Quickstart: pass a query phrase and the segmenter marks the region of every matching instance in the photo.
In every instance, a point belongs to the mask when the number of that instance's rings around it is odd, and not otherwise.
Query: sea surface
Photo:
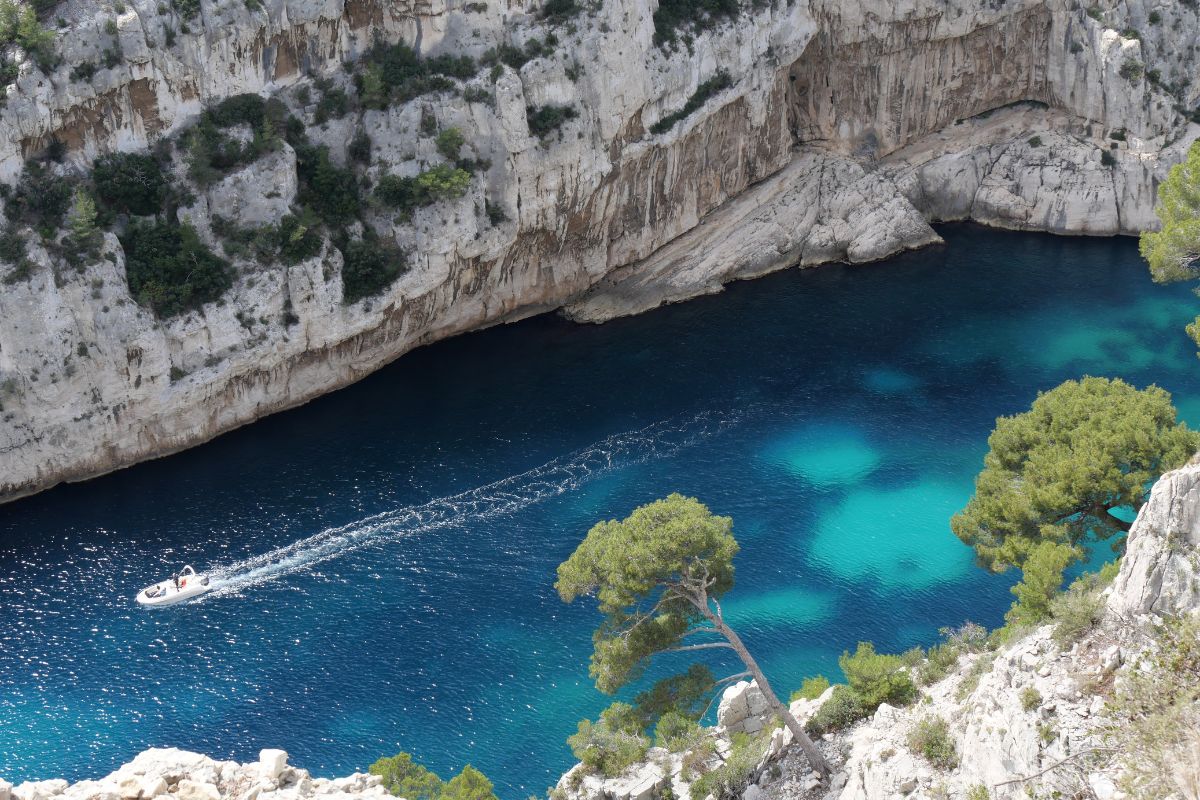
[[[347,389],[174,456],[0,507],[0,778],[100,777],[148,746],[179,746],[221,758],[254,759],[261,747],[284,747],[293,763],[325,777],[364,769],[375,759],[404,749],[447,778],[469,762],[491,776],[504,800],[542,793],[573,761],[563,739],[610,701],[594,689],[586,672],[596,608],[586,601],[564,606],[553,589],[555,569],[593,524],[674,491],[693,495],[735,520],[737,584],[724,607],[782,695],[816,672],[838,677],[837,656],[863,639],[891,652],[936,641],[942,626],[1001,623],[1014,575],[986,575],[948,529],[948,519],[968,498],[996,416],[1025,410],[1038,392],[1087,373],[1169,388],[1185,418],[1200,425],[1200,362],[1182,328],[1200,308],[1187,286],[1154,286],[1130,239],[1057,238],[952,225],[942,229],[947,244],[871,265],[793,270],[729,287],[725,293],[598,326],[577,326],[550,315],[428,346]],[[147,612],[134,604],[135,593],[185,563],[218,571],[219,590],[195,603]]]

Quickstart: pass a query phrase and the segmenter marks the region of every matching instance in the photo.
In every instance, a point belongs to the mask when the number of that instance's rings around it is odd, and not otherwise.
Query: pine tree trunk
[[[787,705],[783,704],[775,694],[762,671],[735,631],[723,622],[723,618],[705,607],[702,611],[716,629],[731,645],[753,677],[772,711],[781,718],[791,732],[805,754],[811,766],[824,781],[832,774],[830,766]]]

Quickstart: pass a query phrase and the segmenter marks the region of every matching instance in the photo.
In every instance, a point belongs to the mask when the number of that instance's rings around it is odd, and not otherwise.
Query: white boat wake
[[[282,577],[370,545],[431,531],[512,514],[541,501],[566,493],[615,468],[670,456],[734,423],[734,415],[706,412],[686,420],[667,420],[638,430],[613,435],[589,446],[525,472],[455,495],[434,499],[422,504],[384,512],[324,531],[260,555],[207,571],[214,588],[205,598],[239,593],[243,589]]]

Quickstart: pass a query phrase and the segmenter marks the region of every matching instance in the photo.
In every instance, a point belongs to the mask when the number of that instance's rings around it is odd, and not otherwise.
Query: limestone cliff
[[[358,179],[373,186],[385,175],[411,176],[441,158],[424,127],[458,127],[479,170],[465,196],[419,209],[404,219],[370,208],[361,223],[408,254],[409,271],[372,298],[343,304],[341,251],[329,240],[315,256],[291,265],[236,258],[237,279],[220,301],[163,321],[137,303],[127,287],[123,246],[110,232],[100,258],[76,271],[30,230],[32,270],[0,269],[0,501],[178,450],[352,382],[423,342],[557,308],[576,319],[597,321],[719,289],[723,283],[796,264],[870,260],[938,240],[928,222],[953,218],[1062,233],[1127,234],[1151,225],[1154,184],[1198,132],[1186,117],[1197,101],[1194,62],[1198,12],[1186,3],[1160,8],[1135,0],[1085,9],[1065,0],[849,2],[794,0],[747,4],[737,19],[700,32],[672,49],[655,43],[653,3],[625,0],[590,4],[566,23],[544,17],[538,0],[478,3],[359,0],[200,0],[198,16],[186,21],[156,0],[129,0],[111,8],[70,0],[58,7],[60,64],[46,71],[25,59],[0,111],[0,179],[16,181],[24,161],[58,141],[67,151],[58,172],[83,171],[102,152],[145,148],[187,129],[205,107],[245,91],[280,98],[340,165],[351,161],[348,143],[364,135],[372,152]],[[423,55],[468,54],[544,40],[552,33],[558,43],[520,65],[484,70],[452,92],[426,94],[379,111],[358,107],[322,122],[307,90],[320,85],[352,89],[347,71],[376,40],[407,42]],[[278,220],[296,200],[295,155],[286,147],[194,192],[177,213],[217,249],[216,214],[262,225]],[[530,134],[528,108],[566,105],[578,112],[549,137]],[[654,124],[683,108],[706,82],[727,75],[722,87],[678,123],[656,134]],[[180,183],[188,183],[184,157],[171,159]]]

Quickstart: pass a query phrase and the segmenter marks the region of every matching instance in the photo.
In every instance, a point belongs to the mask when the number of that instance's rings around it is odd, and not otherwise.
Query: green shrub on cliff
[[[688,43],[691,33],[709,29],[724,21],[735,18],[740,13],[740,4],[738,0],[661,0],[653,16],[655,43],[661,46],[674,47],[681,37]]]
[[[726,71],[721,70],[716,75],[700,84],[684,106],[677,111],[664,117],[650,127],[650,132],[655,135],[663,133],[673,128],[677,123],[686,118],[703,106],[708,99],[732,85],[732,80]]]
[[[578,114],[574,108],[569,106],[545,105],[547,106],[527,106],[527,122],[531,134],[540,138],[544,139],[568,120],[576,118]]]
[[[811,700],[816,699],[826,691],[831,686],[829,679],[822,675],[803,678],[801,687],[793,692],[789,700],[793,702],[799,699],[807,699]]]
[[[860,642],[854,654],[844,652],[839,659],[839,664],[850,686],[862,700],[869,713],[884,702],[894,705],[906,705],[916,697],[916,688],[901,656],[876,653],[874,646],[871,642]]]
[[[443,782],[439,776],[413,760],[410,754],[402,752],[392,757],[380,758],[368,768],[369,773],[380,777],[384,788],[392,794],[410,800],[496,800],[492,783],[480,771],[467,764],[460,773],[448,782]]]
[[[356,90],[363,105],[369,108],[382,109],[394,104],[403,103],[427,93],[456,90],[457,86],[454,79],[465,80],[474,76],[478,67],[471,57],[446,55],[423,59],[406,43],[388,45],[380,43],[367,52],[363,58],[364,70],[355,77]]]
[[[689,788],[690,800],[703,800],[710,795],[717,798],[736,797],[744,790],[762,758],[769,741],[770,731],[765,730],[754,737],[744,733],[735,733],[732,738],[732,747],[728,756],[720,766],[700,776]]]
[[[601,712],[599,719],[595,722],[586,719],[579,722],[577,733],[569,737],[567,742],[574,755],[588,770],[609,777],[618,776],[631,765],[643,759],[651,743],[643,732],[639,717],[631,706],[617,702]]]
[[[26,165],[21,177],[8,195],[4,211],[10,221],[19,221],[34,227],[46,238],[50,238],[62,227],[65,216],[70,207],[73,193],[71,181],[54,173],[48,166],[31,160]]]
[[[343,301],[348,304],[376,294],[392,284],[406,268],[404,256],[396,247],[375,239],[368,240],[360,239],[350,241],[341,248],[344,260],[343,271]]]
[[[948,726],[945,720],[937,715],[920,719],[909,733],[908,744],[911,750],[922,755],[935,767],[945,770],[951,770],[958,766],[959,759],[955,745],[949,734]]]
[[[159,221],[152,224],[131,224],[121,240],[126,257],[126,271],[130,292],[138,303],[151,309],[161,318],[168,318],[216,300],[231,287],[233,275],[228,263],[211,252],[201,241],[191,226]]]
[[[147,153],[112,153],[101,157],[94,162],[92,177],[98,198],[107,212],[144,216],[159,213],[167,190],[167,181],[157,160]]]

